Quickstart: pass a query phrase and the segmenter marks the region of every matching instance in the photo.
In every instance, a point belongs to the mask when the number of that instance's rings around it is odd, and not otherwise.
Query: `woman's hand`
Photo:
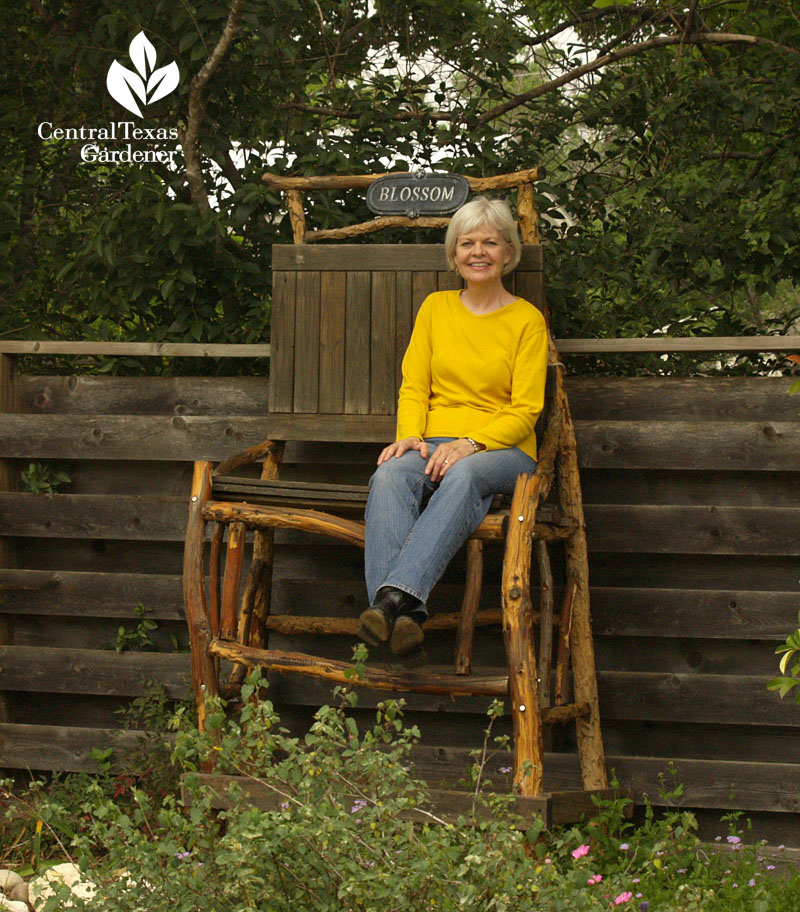
[[[378,466],[394,457],[398,457],[408,450],[415,450],[419,451],[421,457],[426,459],[428,456],[428,444],[423,440],[417,437],[410,437],[394,442],[382,450],[377,461]]]
[[[473,445],[464,438],[459,438],[450,442],[439,445],[427,464],[425,470],[433,483],[441,480],[454,463],[467,456],[472,455],[475,451]]]

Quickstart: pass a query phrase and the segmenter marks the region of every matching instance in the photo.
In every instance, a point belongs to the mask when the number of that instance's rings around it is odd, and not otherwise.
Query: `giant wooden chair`
[[[320,244],[388,225],[445,227],[449,219],[385,217],[345,229],[306,232],[301,190],[366,187],[375,177],[265,178],[269,185],[287,192],[295,245],[274,246],[269,440],[216,466],[200,461],[195,466],[184,563],[185,603],[191,641],[193,683],[203,724],[203,696],[209,694],[233,695],[252,666],[347,683],[348,662],[269,648],[269,632],[355,634],[357,619],[275,616],[270,614],[274,528],[305,530],[363,547],[366,486],[281,481],[279,477],[285,440],[387,442],[393,439],[401,360],[409,338],[416,309],[429,291],[460,286],[460,279],[448,271],[442,245]],[[520,476],[510,505],[492,510],[466,544],[467,574],[461,610],[432,616],[425,629],[455,629],[455,655],[453,671],[432,668],[411,672],[369,666],[355,684],[398,692],[508,697],[513,718],[514,782],[524,797],[541,794],[544,757],[544,725],[575,721],[584,791],[607,788],[590,622],[587,555],[575,438],[559,357],[551,339],[546,411],[539,425],[539,460],[535,474]],[[468,179],[472,190],[518,189],[517,211],[524,244],[522,260],[508,287],[545,311],[542,256],[533,193],[536,169],[489,179]],[[471,674],[472,641],[475,625],[502,624],[508,669],[503,675]],[[496,610],[479,612],[485,542],[497,542],[504,548],[501,604]],[[554,586],[548,547],[564,542],[566,573],[560,617],[554,618]],[[530,591],[534,560],[540,585],[539,611],[534,612]],[[260,478],[234,475],[244,464],[263,461]],[[253,541],[249,569],[244,580],[245,546]]]

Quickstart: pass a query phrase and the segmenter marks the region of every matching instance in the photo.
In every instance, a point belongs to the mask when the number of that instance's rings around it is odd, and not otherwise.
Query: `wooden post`
[[[5,354],[0,354],[0,413],[16,412],[18,408],[16,376],[16,358]],[[12,465],[9,461],[0,460],[0,491],[12,491],[16,486],[16,480]],[[14,645],[14,629],[13,616],[0,614],[0,645]],[[16,564],[14,548],[4,537],[0,536],[0,567],[13,568]],[[0,691],[0,723],[12,722],[11,702],[7,695]]]
[[[535,204],[533,183],[523,183],[518,187],[517,210],[519,227],[523,242],[527,244],[540,244],[539,221],[539,214]]]
[[[550,706],[553,637],[554,603],[553,578],[547,543],[541,540],[535,540],[534,547],[540,583],[539,662],[540,705],[543,709]]]
[[[267,619],[271,612],[271,601],[274,553],[274,528],[256,531],[253,550],[253,560],[260,563],[252,609],[252,621],[247,642],[241,641],[246,645],[267,648],[268,640]],[[261,480],[274,480],[278,479],[285,449],[285,441],[274,441],[273,445],[265,455],[261,475]]]
[[[514,733],[514,761],[513,780],[523,796],[537,796],[542,788],[544,751],[542,722],[539,701],[530,586],[533,530],[541,478],[533,475],[522,475],[517,480],[509,516],[509,526],[504,558],[502,580],[503,629],[509,672],[509,685]]]
[[[191,647],[192,682],[197,705],[199,728],[203,730],[205,722],[205,696],[216,696],[218,692],[215,664],[208,651],[212,637],[205,591],[204,555],[205,537],[205,522],[203,518],[203,508],[211,494],[211,463],[203,461],[195,463],[184,554],[183,575],[184,600]]]
[[[295,244],[303,244],[306,232],[306,224],[301,191],[298,189],[289,189],[286,191],[288,210]]]
[[[556,406],[563,409],[564,421],[559,495],[563,513],[578,523],[575,531],[565,542],[567,578],[575,583],[572,607],[571,645],[574,698],[575,703],[587,703],[590,709],[589,715],[576,720],[578,746],[580,757],[584,789],[605,789],[608,783],[601,729],[589,600],[588,556],[575,431],[563,382],[560,386],[560,401]]]

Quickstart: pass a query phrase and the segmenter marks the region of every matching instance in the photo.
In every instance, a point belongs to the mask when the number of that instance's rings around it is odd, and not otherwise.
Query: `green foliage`
[[[66,471],[58,468],[55,462],[30,462],[28,468],[22,470],[21,475],[24,492],[52,494],[58,486],[71,483],[71,479]]]
[[[48,790],[36,782],[16,801],[60,854],[78,862],[99,893],[88,903],[72,897],[73,909],[215,912],[298,909],[363,910],[546,910],[550,912],[598,912],[616,908],[656,912],[756,912],[795,907],[800,894],[800,877],[771,878],[757,849],[743,846],[738,814],[729,815],[727,841],[733,852],[719,856],[698,843],[693,814],[670,806],[664,815],[647,806],[644,821],[638,827],[625,818],[626,799],[599,802],[592,822],[547,832],[538,820],[523,833],[509,807],[509,797],[484,793],[486,765],[492,749],[491,724],[500,710],[490,709],[490,728],[470,774],[475,789],[473,811],[454,823],[441,823],[428,803],[426,786],[414,777],[408,754],[419,732],[404,726],[400,706],[390,700],[379,706],[372,727],[362,732],[345,709],[353,695],[340,689],[340,707],[322,707],[305,737],[293,737],[282,727],[257,673],[246,681],[238,714],[232,715],[217,701],[209,702],[206,732],[200,735],[181,709],[171,724],[176,736],[168,749],[172,774],[182,773],[183,791],[147,788],[147,780],[131,776],[121,789],[107,753],[100,758],[100,775],[66,777]],[[238,784],[220,793],[221,783],[208,783],[198,773],[209,756],[214,758],[217,773],[234,773],[272,799],[271,811],[251,807]],[[138,708],[163,720],[166,702],[149,697]],[[681,800],[680,787],[665,795],[668,805]],[[24,864],[47,863],[25,850]]]
[[[179,139],[159,144],[176,155],[176,169],[163,164],[100,165],[79,160],[79,143],[39,139],[38,124],[99,126],[130,117],[105,92],[105,72],[141,28],[153,39],[161,63],[176,59],[182,76],[177,90],[145,111],[142,127],[187,127],[189,86],[220,36],[230,4],[87,0],[79,15],[13,0],[4,6],[8,65],[0,75],[0,153],[4,161],[0,234],[0,336],[162,341],[253,342],[269,338],[270,245],[291,240],[284,201],[259,179],[265,170],[286,174],[348,173],[425,166],[483,175],[541,164],[549,169],[538,195],[548,247],[548,293],[557,335],[722,334],[785,332],[798,318],[800,171],[797,166],[800,28],[790,0],[762,4],[701,0],[699,4],[541,0],[369,3],[365,0],[247,0],[239,34],[203,91],[204,118],[200,126],[202,188],[189,191]],[[692,29],[751,35],[754,43],[652,47],[610,63],[602,70],[527,100],[521,98],[597,54]],[[328,228],[367,218],[362,194],[350,192],[309,194],[309,228]],[[652,357],[642,367],[659,373],[676,367]],[[728,368],[752,369],[753,359],[741,357]],[[138,369],[168,370],[154,358]],[[106,362],[107,370],[132,370],[128,364]],[[438,239],[439,233],[415,232],[415,239]]]
[[[118,629],[115,647],[116,652],[131,651],[157,651],[158,647],[153,641],[151,634],[158,629],[159,624],[148,616],[153,609],[140,603],[136,609],[137,625],[131,630],[122,624]]]

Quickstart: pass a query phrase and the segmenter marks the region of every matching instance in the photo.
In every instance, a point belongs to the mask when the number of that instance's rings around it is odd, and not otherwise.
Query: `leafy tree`
[[[545,164],[549,178],[539,186],[549,264],[548,288],[559,335],[638,335],[664,330],[694,335],[786,331],[798,317],[798,139],[800,24],[791,1],[693,0],[689,3],[591,0],[379,0],[189,0],[180,4],[134,0],[8,0],[3,9],[9,65],[1,74],[2,199],[0,332],[3,336],[247,342],[268,339],[271,243],[291,240],[283,201],[260,181],[264,171],[299,174],[407,169],[412,164],[485,175]],[[142,30],[158,51],[158,67],[175,59],[182,75],[177,90],[133,118],[105,91],[106,72],[114,59],[126,66],[129,41]],[[99,126],[126,120],[144,128],[177,127],[177,140],[137,140],[135,148],[174,152],[175,167],[163,162],[105,164],[81,160],[82,143],[39,137],[42,122],[58,127]],[[311,227],[330,227],[369,216],[359,195],[327,193],[308,200]]]

